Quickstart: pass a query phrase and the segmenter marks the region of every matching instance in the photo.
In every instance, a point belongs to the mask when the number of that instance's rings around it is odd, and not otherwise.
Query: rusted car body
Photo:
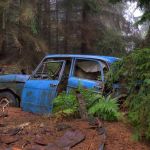
[[[105,73],[110,70],[110,65],[119,59],[115,57],[104,56],[84,55],[68,55],[62,54],[64,55],[49,55],[44,58],[34,71],[32,75],[28,76],[29,75],[6,75],[0,76],[0,100],[6,97],[6,98],[10,99],[12,106],[18,106],[21,101],[21,106],[24,111],[29,111],[29,112],[46,114],[51,112],[53,107],[53,100],[57,95],[63,91],[69,92],[70,90],[78,88],[80,86],[88,89],[92,89],[96,92],[100,92],[102,90],[105,79]]]

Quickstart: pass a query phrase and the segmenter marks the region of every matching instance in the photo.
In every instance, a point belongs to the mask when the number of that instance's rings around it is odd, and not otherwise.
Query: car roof
[[[104,61],[108,63],[112,63],[118,60],[121,60],[119,58],[110,56],[106,56],[92,55],[86,55],[72,54],[51,54],[47,55],[44,59],[53,58],[55,57],[56,58],[65,58],[63,57],[68,58],[83,58],[92,59],[96,59]]]

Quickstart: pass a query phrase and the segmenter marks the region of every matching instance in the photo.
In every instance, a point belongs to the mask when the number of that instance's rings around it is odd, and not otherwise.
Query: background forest
[[[127,1],[111,0],[112,1],[104,0],[31,0],[1,0],[0,3],[0,60],[2,64],[12,64],[17,62],[19,66],[20,65],[28,66],[29,70],[33,69],[44,55],[48,53],[72,53],[76,54],[79,53],[118,56],[120,57],[126,55],[128,51],[129,51],[136,47],[142,47],[146,46],[150,43],[149,41],[150,35],[148,34],[146,39],[142,40],[138,27],[125,18],[125,13],[127,9]],[[136,6],[141,8],[143,12],[145,12],[139,23],[147,22],[148,25],[147,19],[150,15],[149,10],[149,0],[137,0],[138,5]],[[137,17],[135,20],[139,20]]]
[[[43,56],[49,53],[52,54],[56,53],[90,54],[115,56],[120,57],[124,57],[120,63],[116,72],[112,71],[112,83],[123,80],[128,90],[126,105],[128,109],[128,118],[135,128],[137,138],[142,138],[143,136],[150,140],[150,115],[149,111],[150,105],[150,72],[149,74],[150,66],[150,0],[31,0],[0,0],[0,65],[15,64],[20,69],[25,68],[30,74]],[[129,14],[129,8],[132,3],[136,3],[136,9],[141,9],[141,17],[134,17],[133,14]],[[104,97],[101,97],[104,103]]]

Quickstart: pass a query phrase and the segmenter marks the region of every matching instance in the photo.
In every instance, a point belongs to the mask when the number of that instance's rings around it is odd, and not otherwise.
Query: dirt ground
[[[33,115],[33,114],[21,111],[21,109],[17,108],[9,108],[8,112],[8,116],[4,118],[0,117],[0,150],[37,150],[40,146],[40,150],[49,143],[52,143],[61,137],[68,130],[78,130],[85,136],[85,140],[84,140],[72,148],[72,150],[97,150],[101,142],[102,144],[102,139],[96,130],[96,129],[91,127],[88,122],[77,119],[76,120],[70,119],[54,118],[46,116]],[[106,129],[107,133],[105,148],[105,150],[150,150],[150,145],[146,144],[147,143],[136,142],[132,140],[132,134],[131,129],[124,124],[119,122],[111,122],[113,123],[103,122]],[[22,130],[17,130],[18,128]]]

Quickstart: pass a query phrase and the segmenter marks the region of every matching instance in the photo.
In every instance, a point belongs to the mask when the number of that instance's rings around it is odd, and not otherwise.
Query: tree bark
[[[57,19],[59,19],[58,14],[59,14],[58,10],[59,12],[58,5],[58,0],[56,0],[56,53],[59,53],[59,26],[58,28],[59,24],[59,20]]]
[[[65,15],[65,29],[64,42],[64,51],[65,53],[69,53],[68,48],[68,40],[69,32],[68,34],[69,22],[69,13],[68,8],[66,8]]]
[[[145,45],[143,46],[150,47],[150,26],[145,40]]]
[[[81,32],[81,53],[86,53],[88,50],[87,37],[88,39],[87,34],[89,32],[87,28],[88,22],[88,12],[86,11],[88,11],[86,6],[85,1],[83,4],[82,17]]]

